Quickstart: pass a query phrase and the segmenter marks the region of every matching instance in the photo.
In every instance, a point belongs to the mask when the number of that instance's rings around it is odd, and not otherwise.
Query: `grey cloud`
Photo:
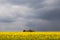
[[[32,4],[36,3],[36,4],[43,1],[44,0],[7,0],[7,1],[12,3],[15,4],[19,4],[23,3],[21,4],[26,3],[31,3]]]
[[[33,21],[32,22],[31,21],[27,23],[27,26],[30,27],[30,29],[39,30],[39,31],[60,31],[60,25],[57,25],[57,23],[52,21],[58,21],[59,20],[60,21],[60,18],[59,17],[60,17],[60,5],[59,5],[60,3],[59,3],[59,0],[56,0],[56,1],[53,0],[53,3],[52,0],[51,1],[52,3],[50,3],[50,1],[47,0],[48,2],[44,3],[45,1],[39,1],[39,0],[36,1],[36,0],[35,1],[24,1],[30,4],[27,6],[33,8],[34,10],[33,10],[33,13],[34,15],[30,15],[28,17],[25,17],[31,20],[31,19],[42,19],[42,20],[47,20],[48,22],[46,22],[45,23],[43,22],[43,24],[42,23],[34,22]],[[38,21],[38,20],[35,20]],[[51,21],[49,22],[49,21]],[[55,23],[56,23],[56,24]],[[59,23],[60,24],[60,23]]]
[[[0,22],[7,23],[15,22],[17,20],[13,18],[14,19],[10,18],[6,18],[8,17],[1,19],[0,17]]]
[[[52,0],[50,0],[54,2],[53,3],[49,3],[49,0],[47,4],[46,2],[45,5],[41,8],[39,8],[39,6],[42,6],[37,4],[38,6],[37,8],[39,9],[34,9],[34,14],[36,15],[30,16],[27,17],[29,18],[33,18],[46,20],[52,20],[50,21],[56,20],[60,20],[59,16],[60,18],[60,4],[59,6],[60,2],[59,4],[60,0],[55,0],[57,1]],[[33,7],[34,8],[37,6]],[[44,4],[43,2],[42,4]]]
[[[13,4],[18,5],[26,5],[26,4],[30,7],[34,8],[35,10],[38,9],[45,7],[46,7],[49,6],[47,7],[51,6],[49,7],[54,6],[59,6],[60,2],[59,4],[60,0],[55,0],[57,1],[53,0],[7,0],[7,2],[12,4],[15,5]]]
[[[17,21],[10,23],[8,23],[4,22],[6,23],[2,22],[4,23],[0,22],[0,31],[24,31],[22,30],[30,28],[26,26],[27,21],[23,19],[17,19]]]
[[[29,28],[37,31],[60,31],[60,22],[58,21],[59,22],[55,21],[49,21],[51,22],[47,21],[49,22],[41,22],[43,23],[39,22],[40,23],[36,22],[28,22],[27,26],[29,26]]]
[[[0,22],[3,23],[10,23],[14,22],[20,17],[22,16],[18,15],[18,12],[17,15],[12,17],[10,16],[6,16],[5,14],[5,17],[0,17]]]
[[[32,10],[30,12],[27,12],[27,13],[24,12],[24,13],[20,13],[18,9],[20,8],[16,8],[18,11],[16,12],[16,15],[13,14],[14,17],[12,18],[11,16],[8,18],[6,17],[6,18],[0,19],[1,20],[1,22],[5,22],[6,23],[7,22],[8,23],[8,22],[11,22],[12,25],[11,26],[11,29],[10,26],[8,27],[6,24],[4,28],[0,29],[3,30],[3,29],[6,30],[6,29],[8,30],[9,29],[9,32],[10,30],[12,31],[12,30],[19,30],[18,28],[20,27],[19,27],[16,29],[16,27],[15,28],[14,27],[12,28],[12,26],[13,24],[16,24],[14,23],[12,24],[12,22],[16,22],[18,20],[18,18],[24,18],[23,22],[22,22],[22,24],[20,22],[23,21],[20,19],[20,21],[18,22],[18,25],[20,23],[21,25],[23,25],[21,30],[24,29],[24,26],[26,27],[27,26],[27,28],[30,28],[35,30],[39,30],[39,31],[49,31],[50,29],[51,31],[56,31],[56,30],[59,31],[60,30],[60,27],[59,27],[60,25],[57,24],[60,24],[59,20],[60,21],[60,18],[59,18],[60,17],[60,3],[59,2],[60,2],[60,0],[57,0],[55,1],[55,0],[6,0],[6,1],[2,1],[2,3],[10,4],[10,5],[15,6],[15,5],[20,6],[23,5],[29,8],[32,8]],[[26,21],[25,21],[26,24],[24,24],[24,20],[26,19]],[[41,20],[42,19],[42,22],[41,21],[38,22],[38,20]],[[25,12],[24,7],[20,11],[23,9]],[[13,8],[8,9],[9,10]],[[13,13],[15,13],[15,11]],[[34,19],[33,21],[32,19]],[[9,15],[7,14],[7,15]],[[27,21],[27,20],[29,20]],[[49,21],[47,22],[47,21]],[[9,5],[8,5],[9,6]],[[8,7],[7,8],[8,8]],[[29,9],[30,10],[30,9]],[[10,11],[9,11],[10,12]],[[5,16],[4,16],[5,17]],[[11,17],[11,18],[10,18]],[[46,21],[45,21],[46,20]],[[54,21],[54,22],[53,22]],[[56,22],[55,21],[56,21]],[[57,23],[56,23],[57,22]],[[17,24],[17,23],[16,23]],[[3,25],[4,25],[4,24]],[[20,25],[19,25],[20,26]],[[7,26],[7,27],[6,26]],[[5,28],[6,27],[6,28]]]
[[[58,8],[47,12],[41,17],[42,19],[51,20],[60,20],[60,8]]]
[[[32,22],[33,21],[27,23],[27,26],[29,26],[31,29],[34,29],[34,30],[39,30],[39,31],[60,31],[60,5],[59,5],[60,3],[59,2],[60,2],[60,0],[57,0],[55,1],[53,0],[53,2],[51,4],[50,1],[47,1],[47,3],[45,3],[45,5],[42,8],[39,8],[39,9],[34,9],[34,13],[35,15],[34,16],[30,16],[28,18],[32,18],[32,19],[42,19],[43,20],[49,21],[44,23],[44,21],[42,23],[38,23],[38,22]],[[42,3],[43,5],[44,3]],[[38,21],[38,20],[35,20]],[[52,1],[52,0],[51,0]],[[35,8],[35,7],[34,7]],[[43,24],[42,24],[43,23]]]
[[[45,5],[41,3],[45,0],[7,0],[8,2],[9,3],[15,5],[25,5],[31,8],[38,9],[43,7]]]

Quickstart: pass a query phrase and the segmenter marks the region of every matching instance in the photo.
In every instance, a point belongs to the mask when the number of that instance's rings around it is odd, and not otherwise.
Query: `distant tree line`
[[[23,30],[23,32],[34,32],[34,30]]]

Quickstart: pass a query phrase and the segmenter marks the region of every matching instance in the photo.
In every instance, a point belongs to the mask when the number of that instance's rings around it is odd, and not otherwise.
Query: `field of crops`
[[[60,32],[0,32],[0,40],[60,40]]]

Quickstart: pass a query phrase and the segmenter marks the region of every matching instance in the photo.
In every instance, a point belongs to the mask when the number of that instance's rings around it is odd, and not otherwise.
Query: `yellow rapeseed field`
[[[60,40],[60,32],[0,32],[0,40]]]

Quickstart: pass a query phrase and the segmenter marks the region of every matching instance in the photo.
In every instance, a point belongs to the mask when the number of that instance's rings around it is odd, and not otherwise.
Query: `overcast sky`
[[[25,29],[32,29],[38,31],[60,31],[60,0],[0,0],[0,31],[21,31]]]

